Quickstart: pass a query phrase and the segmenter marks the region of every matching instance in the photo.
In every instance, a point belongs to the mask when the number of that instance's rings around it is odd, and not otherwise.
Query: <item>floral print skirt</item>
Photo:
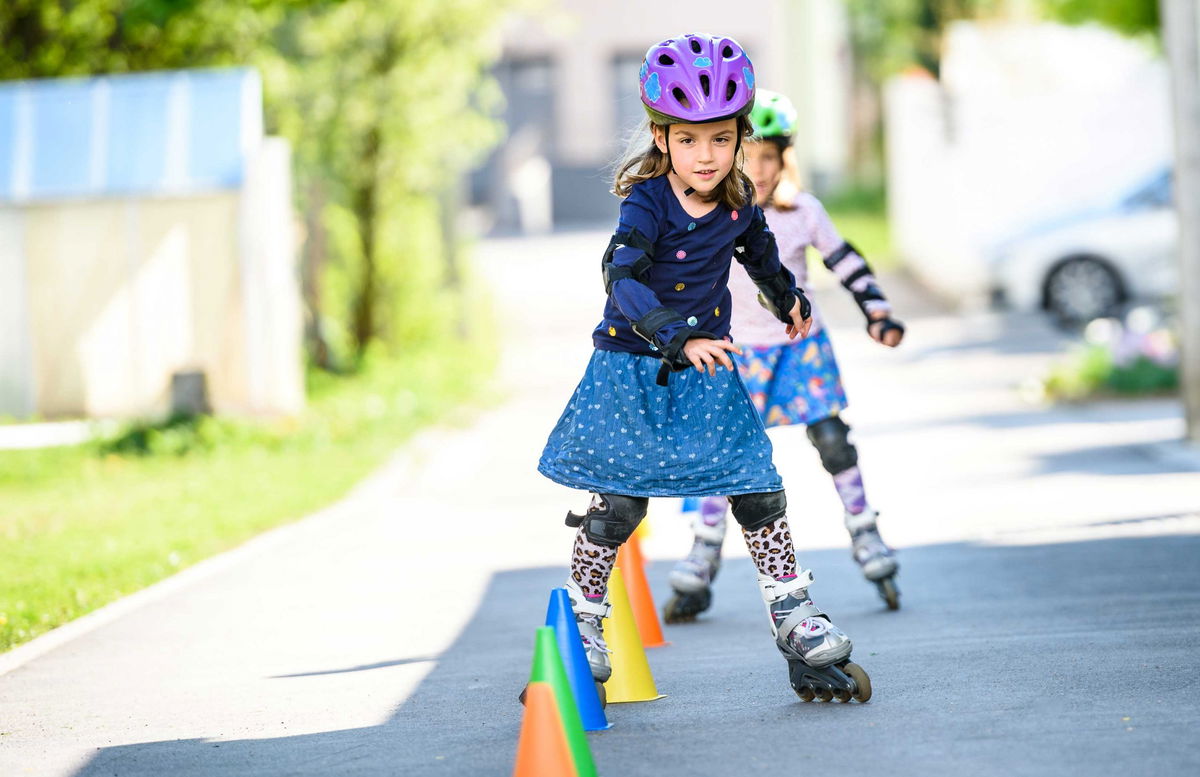
[[[735,358],[752,400],[767,427],[795,424],[807,425],[839,413],[846,408],[848,403],[831,342],[824,329],[797,342],[782,345],[761,347],[743,346],[743,355]]]

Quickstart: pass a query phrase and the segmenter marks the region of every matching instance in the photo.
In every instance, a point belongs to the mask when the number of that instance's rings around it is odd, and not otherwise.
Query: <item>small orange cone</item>
[[[525,698],[525,708],[517,751],[513,777],[577,777],[577,773],[560,717],[553,689],[546,682],[531,682],[527,687]]]
[[[611,606],[611,615],[603,621],[603,630],[606,641],[611,650],[612,675],[604,685],[608,704],[654,700],[664,697],[657,692],[634,617],[620,567],[615,567],[612,572],[608,585],[608,595]]]
[[[640,549],[640,545],[632,538],[619,548],[616,564],[624,571],[626,585],[632,609],[644,647],[651,648],[661,647],[671,644],[664,639],[655,604],[653,600],[645,574],[645,561]]]
[[[648,563],[641,548],[641,539],[636,531],[627,541],[626,544],[635,546],[638,557],[642,559],[642,563],[643,571]]]

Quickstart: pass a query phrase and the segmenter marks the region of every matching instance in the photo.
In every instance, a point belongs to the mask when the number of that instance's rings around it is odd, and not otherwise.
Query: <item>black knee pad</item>
[[[568,511],[566,524],[575,528],[583,524],[586,537],[595,544],[611,547],[618,547],[630,537],[646,514],[648,506],[648,498],[609,494],[599,494],[601,504],[590,508],[583,517]]]
[[[807,427],[807,436],[818,452],[823,466],[830,474],[838,474],[856,465],[858,460],[856,448],[849,442],[848,435],[851,428],[837,416],[831,416]]]
[[[771,524],[786,516],[786,499],[784,490],[773,492],[766,492],[747,494],[730,497],[733,515],[739,524],[746,530],[755,530]]]

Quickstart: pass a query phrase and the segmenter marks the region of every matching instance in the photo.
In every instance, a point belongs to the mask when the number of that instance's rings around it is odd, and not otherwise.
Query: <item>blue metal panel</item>
[[[242,124],[253,117],[242,117],[242,95],[246,79],[243,71],[210,71],[191,73],[191,131],[195,136],[206,138],[204,143],[192,142],[189,147],[188,172],[193,181],[204,185],[222,187],[236,187],[242,182],[244,161],[241,145]]]
[[[111,76],[91,79],[55,79],[0,83],[0,201],[25,201],[64,197],[148,194],[176,194],[238,187],[245,178],[245,153],[262,139],[261,89],[256,71],[247,69],[214,69]],[[28,93],[29,107],[24,124],[18,110],[22,91]],[[27,158],[17,158],[24,148]]]
[[[17,94],[14,89],[0,90],[0,201],[12,198],[12,180],[14,171],[16,136],[16,104]]]
[[[35,121],[31,180],[31,192],[43,197],[80,196],[88,193],[88,184],[92,121],[92,84],[86,81],[64,79],[37,84],[30,94]]]
[[[167,116],[170,80],[157,75],[110,80],[109,132],[105,145],[104,177],[103,192],[125,194],[162,191],[165,177],[168,121]]]

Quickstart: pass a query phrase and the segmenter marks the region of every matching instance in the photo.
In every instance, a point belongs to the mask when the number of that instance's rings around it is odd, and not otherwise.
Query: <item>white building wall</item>
[[[899,77],[888,84],[886,98],[889,207],[894,244],[915,271],[948,296],[976,301],[985,293],[987,255],[992,246],[1032,224],[1106,203],[1134,182],[1171,159],[1167,71],[1160,59],[1140,44],[1098,28],[1071,28],[1052,25],[980,25],[960,22],[949,31],[941,84],[918,76]]]
[[[820,173],[821,180],[838,180],[845,172],[849,152],[850,68],[847,19],[843,0],[744,0],[733,13],[728,3],[717,0],[667,0],[651,3],[640,0],[613,0],[603,3],[563,0],[532,15],[518,14],[510,17],[501,37],[505,61],[548,59],[552,70],[554,114],[552,165],[598,171],[597,188],[607,176],[601,173],[623,147],[617,100],[637,97],[637,82],[625,74],[619,84],[613,63],[617,57],[640,58],[653,42],[691,30],[730,35],[741,43],[753,59],[760,86],[790,95],[800,110],[802,129],[797,144],[801,163]],[[512,154],[500,153],[503,158],[527,156],[535,151],[513,147]],[[510,137],[507,141],[519,147],[522,139]]]
[[[0,207],[0,415],[29,416],[34,411],[34,385],[26,276],[25,221],[22,212],[18,209]]]

